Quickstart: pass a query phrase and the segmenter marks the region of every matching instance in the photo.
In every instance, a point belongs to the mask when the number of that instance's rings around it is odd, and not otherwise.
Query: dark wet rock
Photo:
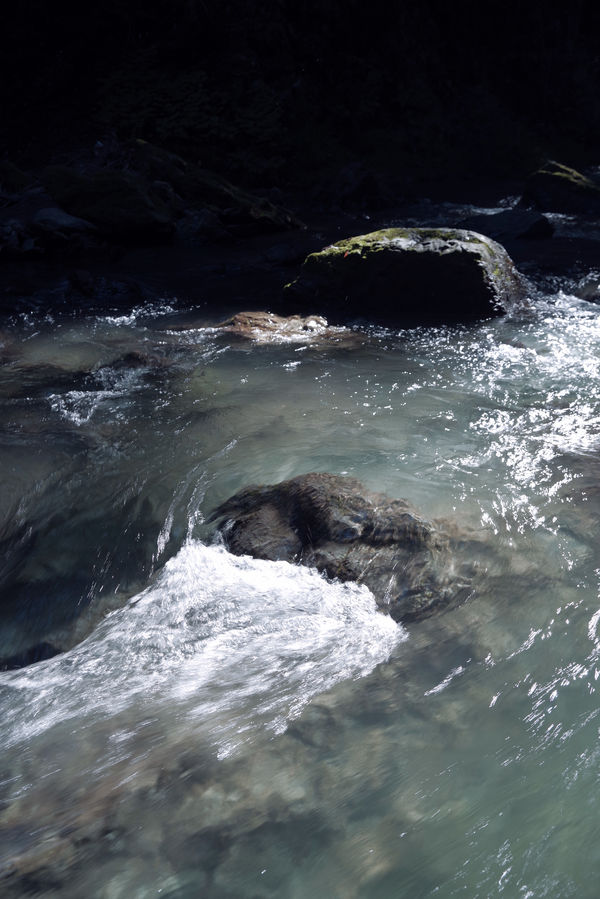
[[[20,192],[12,195],[9,202],[0,205],[0,260],[28,263],[37,259],[62,258],[91,251],[96,255],[105,245],[92,224],[69,214],[57,206],[56,202],[41,185],[31,185]]]
[[[437,324],[480,319],[518,308],[525,303],[525,284],[504,248],[492,240],[472,231],[428,228],[392,228],[342,240],[308,256],[297,279],[285,288],[286,299],[290,307],[311,305],[341,321],[359,316],[395,325]]]
[[[530,175],[526,182],[520,203],[524,206],[531,207],[542,211],[577,215],[582,214],[600,215],[600,185],[596,182],[574,169],[553,161],[548,161],[542,168]]]
[[[179,244],[192,246],[206,241],[300,228],[302,224],[293,213],[265,197],[254,194],[235,185],[218,175],[167,151],[141,140],[134,140],[112,149],[109,167],[98,167],[97,163],[82,170],[60,166],[50,166],[43,174],[44,184],[54,201],[69,214],[92,223],[105,238],[115,243],[139,244],[169,242],[172,238]]]
[[[550,220],[543,215],[534,211],[518,207],[489,215],[478,215],[472,216],[459,222],[459,227],[483,234],[501,243],[520,239],[537,240],[550,238],[554,232],[554,226]]]
[[[12,218],[0,223],[0,261],[8,259],[19,259],[25,257],[28,259],[40,253],[42,248],[39,243],[29,230],[26,224],[21,219]]]
[[[196,210],[188,210],[177,222],[175,240],[178,245],[192,246],[209,241],[219,241],[230,237],[228,231],[222,226],[218,213],[208,208]]]
[[[372,592],[379,606],[396,620],[405,622],[423,618],[465,596],[468,591],[468,572],[461,569],[453,557],[451,527],[424,519],[406,502],[368,491],[355,479],[324,473],[313,473],[300,476],[273,486],[251,486],[237,493],[214,511],[210,520],[220,520],[220,529],[228,549],[235,554],[270,560],[285,560],[316,568],[331,578],[365,584]]]
[[[111,274],[102,275],[82,267],[67,268],[65,262],[76,265],[97,261],[70,251],[73,245],[70,241],[65,247],[66,253],[49,258],[42,253],[39,258],[35,256],[36,265],[30,264],[29,256],[4,265],[5,282],[0,289],[0,314],[11,314],[18,311],[35,310],[37,314],[46,310],[52,313],[62,310],[73,312],[77,310],[105,312],[140,306],[154,296],[150,289],[133,278],[115,277]]]
[[[585,276],[579,283],[573,293],[580,298],[595,303],[600,304],[600,275],[596,272]]]
[[[375,209],[391,205],[396,198],[393,188],[389,183],[389,179],[380,172],[369,168],[359,161],[354,161],[345,166],[333,177],[328,179],[321,189],[320,194],[317,198],[342,208],[359,209]]]
[[[90,222],[67,213],[57,207],[42,208],[33,216],[32,223],[33,227],[43,234],[47,233],[59,238],[67,239],[75,235],[87,236],[96,232],[96,228]]]
[[[119,357],[107,366],[114,369],[131,369],[144,368],[150,366],[163,366],[167,364],[165,357],[148,351],[132,350]]]
[[[51,166],[45,170],[43,178],[46,188],[57,203],[69,213],[92,223],[108,238],[125,242],[164,241],[172,235],[174,228],[174,212],[152,189],[144,180],[134,173],[106,169],[87,174],[83,174],[65,166]]]
[[[64,290],[65,296],[70,305],[97,306],[104,308],[117,307],[128,307],[140,304],[148,297],[148,293],[138,282],[131,278],[116,279],[92,273],[86,269],[75,269],[69,273],[67,283]]]
[[[0,223],[0,259],[23,260],[28,261],[44,254],[52,254],[59,250],[61,255],[77,253],[87,249],[94,248],[98,245],[97,232],[92,224],[69,214],[56,207],[48,207],[36,211],[31,217],[6,219]]]
[[[582,278],[586,272],[597,269],[599,256],[599,242],[592,238],[584,238],[576,236],[555,236],[550,240],[515,241],[510,245],[511,255],[520,268],[533,282],[538,284],[543,293],[553,293],[560,287],[555,278],[568,277],[570,281],[574,278]]]
[[[127,352],[108,363],[98,366],[93,372],[100,385],[106,386],[105,378],[110,382],[114,376],[123,372],[134,371],[145,373],[149,377],[163,372],[172,365],[172,361],[158,348],[148,348],[141,350],[132,350]]]

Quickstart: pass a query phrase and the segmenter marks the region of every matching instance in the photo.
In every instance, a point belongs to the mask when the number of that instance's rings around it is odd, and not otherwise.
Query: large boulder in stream
[[[294,478],[273,486],[251,486],[235,494],[212,513],[211,520],[220,520],[220,530],[228,549],[235,554],[275,561],[282,560],[314,567],[331,578],[365,584],[372,592],[379,606],[396,620],[404,622],[420,619],[468,595],[472,565],[460,566],[453,551],[458,539],[449,523],[427,521],[403,500],[368,491],[356,479],[325,473],[311,473]]]
[[[390,228],[342,240],[308,256],[304,262],[299,278],[286,287],[288,307],[311,305],[338,321],[361,317],[391,325],[441,324],[481,319],[517,308],[525,302],[525,285],[504,248],[493,240],[473,231],[425,228]]]
[[[520,204],[527,207],[533,207],[541,211],[578,215],[587,215],[600,216],[600,184],[574,169],[554,161],[548,161],[537,171],[530,175],[526,182]]]

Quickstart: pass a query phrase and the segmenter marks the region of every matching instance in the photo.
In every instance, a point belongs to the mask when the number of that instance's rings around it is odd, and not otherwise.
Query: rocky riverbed
[[[445,186],[443,195],[403,199],[383,210],[322,214],[285,199],[210,220],[229,234],[177,230],[201,211],[167,178],[156,178],[162,204],[174,210],[169,243],[147,246],[67,218],[83,210],[50,205],[46,186],[13,181],[2,211],[3,294],[0,332],[1,512],[0,699],[4,724],[0,817],[2,886],[6,896],[197,896],[295,896],[498,895],[500,882],[515,894],[593,896],[595,891],[594,802],[598,594],[595,531],[599,514],[597,485],[600,228],[594,209],[547,208],[525,214],[518,200],[537,185]],[[284,286],[300,276],[305,256],[386,228],[468,230],[500,241],[513,261],[527,300],[466,324],[371,323],[369,297],[339,320],[313,296],[293,318]],[[289,218],[264,233],[264,211]],[[151,176],[135,169],[137,190]]]

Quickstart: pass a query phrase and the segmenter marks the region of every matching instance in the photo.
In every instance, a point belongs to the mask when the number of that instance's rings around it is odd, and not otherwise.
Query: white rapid
[[[36,665],[1,675],[0,697],[3,707],[3,745],[8,749],[27,746],[55,726],[68,727],[71,742],[79,731],[88,731],[98,719],[102,724],[133,709],[136,716],[158,714],[162,708],[210,734],[219,755],[225,755],[260,726],[280,733],[313,697],[341,680],[363,676],[388,658],[393,647],[406,636],[401,627],[379,612],[367,588],[327,582],[315,572],[290,565],[233,556],[220,546],[207,546],[195,541],[187,543],[165,566],[150,587],[104,619],[86,640],[66,653]]]

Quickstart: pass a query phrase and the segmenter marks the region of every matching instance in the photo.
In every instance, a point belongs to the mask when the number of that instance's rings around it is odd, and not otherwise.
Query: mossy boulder
[[[285,287],[286,303],[290,307],[318,309],[337,321],[363,317],[386,324],[404,326],[423,324],[438,324],[475,320],[501,314],[525,303],[525,285],[504,248],[489,238],[472,231],[424,228],[389,228],[340,241],[308,256],[304,262],[298,279]]]
[[[270,486],[252,486],[239,492],[217,508],[211,518],[221,520],[220,529],[227,547],[232,553],[275,561],[282,560],[314,567],[331,578],[365,584],[372,592],[380,608],[398,621],[406,622],[424,618],[469,594],[472,569],[458,562],[454,550],[456,540],[451,526],[443,522],[431,522],[421,516],[405,501],[369,491],[357,479],[326,473],[310,473]]]
[[[600,185],[596,182],[574,169],[553,161],[548,161],[542,168],[530,175],[526,182],[520,203],[524,206],[533,207],[541,211],[579,215],[600,215]]]
[[[235,185],[218,175],[173,153],[142,140],[137,139],[130,142],[126,148],[128,164],[151,182],[157,181],[170,184],[175,193],[189,206],[211,208],[217,211],[224,222],[236,226],[248,226],[255,231],[277,231],[304,227],[303,223],[290,211],[264,197],[256,195]]]
[[[140,176],[130,172],[104,169],[88,174],[83,174],[65,166],[53,166],[46,169],[43,176],[45,186],[58,205],[72,215],[92,223],[105,236],[124,242],[164,241],[172,235],[174,228],[174,212],[150,187]]]

